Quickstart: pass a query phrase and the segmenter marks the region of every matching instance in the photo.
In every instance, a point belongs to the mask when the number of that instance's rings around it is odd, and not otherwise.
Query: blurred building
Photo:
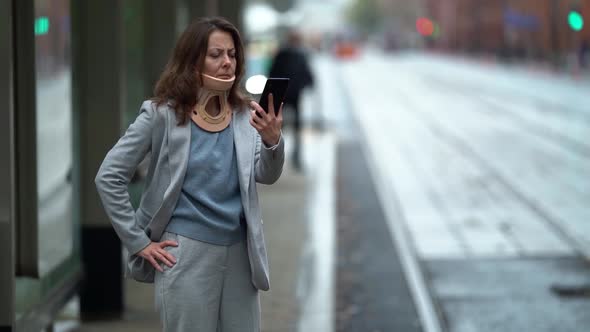
[[[388,0],[378,0],[377,3],[380,11],[385,18],[382,32],[383,36],[384,48],[390,50],[401,48],[416,47],[420,42],[415,30],[415,25],[416,19],[425,10],[423,1]]]
[[[563,57],[579,48],[583,40],[590,40],[590,30],[588,26],[590,19],[590,0],[477,0],[425,0],[425,15],[435,22],[440,30],[439,35],[430,42],[432,46],[441,49],[482,53],[490,53],[507,57],[518,57],[548,59]],[[580,31],[575,31],[568,25],[568,16],[571,10],[578,10],[586,20],[586,26]]]

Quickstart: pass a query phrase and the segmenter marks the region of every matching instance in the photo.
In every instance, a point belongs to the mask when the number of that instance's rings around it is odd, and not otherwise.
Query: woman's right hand
[[[152,242],[138,253],[139,256],[147,260],[152,264],[154,268],[163,273],[163,270],[159,263],[160,261],[170,267],[172,267],[176,262],[176,258],[164,249],[164,248],[168,246],[178,246],[178,242],[168,240],[161,242]]]

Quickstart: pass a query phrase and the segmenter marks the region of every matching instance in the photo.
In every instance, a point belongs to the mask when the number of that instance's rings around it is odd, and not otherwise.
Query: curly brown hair
[[[239,31],[233,24],[221,17],[205,17],[192,22],[181,35],[177,41],[172,55],[155,86],[153,101],[160,105],[167,102],[171,102],[176,114],[178,125],[186,124],[193,108],[196,104],[199,90],[203,83],[200,76],[195,74],[203,68],[208,45],[209,36],[212,32],[218,30],[229,33],[234,41],[236,65],[235,74],[235,82],[229,92],[228,101],[232,108],[242,109],[248,102],[241,89],[240,83],[244,73],[244,49]]]

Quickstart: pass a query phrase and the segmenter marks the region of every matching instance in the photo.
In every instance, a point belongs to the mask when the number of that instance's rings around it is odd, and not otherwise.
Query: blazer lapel
[[[168,115],[168,151],[169,164],[171,175],[171,187],[180,191],[186,172],[188,162],[191,134],[191,129],[190,118],[185,125],[178,126],[175,113],[169,110]]]
[[[170,108],[167,112],[167,135],[168,159],[171,179],[169,185],[164,194],[162,204],[156,213],[153,220],[158,222],[152,228],[154,235],[160,236],[166,226],[173,208],[174,208],[180,193],[186,172],[188,162],[190,143],[190,137],[191,133],[190,121],[183,125],[178,126],[175,114]]]
[[[239,178],[242,185],[246,192],[248,191],[252,169],[252,159],[254,155],[255,143],[255,136],[253,135],[253,131],[250,127],[248,116],[249,116],[249,112],[245,111],[234,111],[232,122],[233,134],[238,166]]]

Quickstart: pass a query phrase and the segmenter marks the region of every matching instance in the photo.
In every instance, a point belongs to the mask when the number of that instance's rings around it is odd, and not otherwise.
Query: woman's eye
[[[219,54],[215,53],[217,54],[209,54],[210,57],[215,58],[219,57]]]
[[[229,57],[234,58],[235,58],[235,53],[231,53],[230,52]]]

